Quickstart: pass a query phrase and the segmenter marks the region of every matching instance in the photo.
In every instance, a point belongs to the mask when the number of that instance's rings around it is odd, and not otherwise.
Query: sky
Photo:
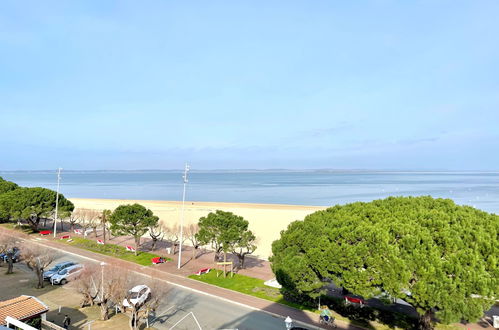
[[[27,1],[5,0],[0,2],[0,170],[77,169],[179,169],[188,161],[193,169],[328,169],[499,170],[499,1],[394,1],[384,0],[362,1],[106,1]]]

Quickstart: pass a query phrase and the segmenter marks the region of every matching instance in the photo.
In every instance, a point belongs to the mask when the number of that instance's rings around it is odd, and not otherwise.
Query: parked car
[[[50,280],[51,277],[60,271],[64,269],[77,264],[77,263],[70,261],[66,261],[57,264],[53,267],[47,271],[44,272],[43,275],[44,280]]]
[[[84,267],[85,266],[78,264],[71,266],[59,271],[50,278],[51,283],[54,284],[60,284],[62,285],[66,283],[71,280],[74,280],[83,269]]]
[[[139,306],[143,304],[150,296],[151,295],[151,291],[149,287],[145,285],[138,285],[129,290],[129,299],[131,303],[135,306]],[[123,299],[123,305],[126,309],[126,307],[131,307],[127,299]]]
[[[20,260],[20,256],[21,252],[20,251],[17,247],[13,247],[14,255],[13,253],[12,260],[14,263],[19,261]],[[2,253],[1,252],[0,257],[3,262],[7,262],[7,253]]]

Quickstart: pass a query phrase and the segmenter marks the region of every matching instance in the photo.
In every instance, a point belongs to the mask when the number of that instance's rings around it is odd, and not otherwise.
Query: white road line
[[[189,287],[173,282],[159,278],[153,278],[155,279],[183,289],[187,290],[210,297],[214,298],[233,304],[256,311],[262,312],[273,316],[279,318],[285,319],[285,317],[275,313],[267,311],[248,305],[215,295]],[[71,252],[63,250],[61,250],[65,253],[99,263],[100,260],[95,259]],[[32,239],[30,239],[33,243],[41,245],[47,248],[59,251],[60,249],[51,246],[45,245],[39,242],[36,242]],[[309,327],[314,325],[299,321],[295,321],[295,322]],[[148,275],[132,270],[132,272],[141,276],[152,277]],[[177,276],[178,275],[167,273],[168,275]]]
[[[187,317],[190,315],[192,315],[195,321],[199,328],[199,330],[203,330],[202,329],[193,312],[192,311],[190,312],[179,320],[178,322],[173,325],[170,329],[171,330],[181,322]]]

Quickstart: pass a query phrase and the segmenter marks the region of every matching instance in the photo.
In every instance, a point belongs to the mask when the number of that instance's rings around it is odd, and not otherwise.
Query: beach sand
[[[198,222],[199,218],[205,216],[209,213],[218,210],[228,211],[243,217],[249,221],[249,227],[253,232],[257,238],[257,243],[258,247],[254,254],[256,256],[263,259],[267,259],[271,254],[271,246],[272,242],[280,237],[280,231],[286,229],[288,224],[296,220],[303,220],[305,216],[318,210],[326,209],[324,207],[293,205],[265,204],[228,203],[206,202],[198,202],[186,201],[185,206],[185,210],[184,225]],[[158,216],[162,222],[173,225],[180,222],[182,202],[172,201],[119,200],[109,199],[93,199],[71,198],[76,208],[83,208],[100,210],[107,209],[114,210],[118,205],[138,203],[152,210],[154,214]]]

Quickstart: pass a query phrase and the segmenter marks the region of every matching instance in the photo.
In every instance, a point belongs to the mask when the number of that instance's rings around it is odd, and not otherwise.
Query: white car
[[[51,283],[54,284],[64,284],[71,280],[75,279],[79,273],[83,270],[84,266],[79,264],[78,264],[71,266],[59,271],[50,278]]]
[[[129,290],[129,299],[132,305],[137,306],[139,306],[143,304],[150,296],[151,295],[151,291],[149,287],[145,285],[138,285]],[[123,299],[123,305],[126,309],[126,307],[131,307],[127,299]]]

